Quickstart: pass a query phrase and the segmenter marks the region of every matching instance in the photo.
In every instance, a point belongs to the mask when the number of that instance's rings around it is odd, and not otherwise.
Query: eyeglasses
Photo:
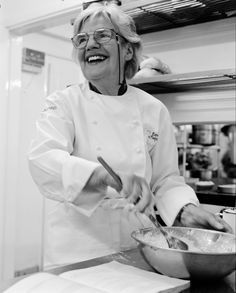
[[[111,39],[118,38],[118,36],[123,37],[118,34],[112,29],[106,28],[101,28],[94,31],[95,32],[87,33],[83,32],[79,33],[71,38],[71,40],[73,44],[76,49],[82,49],[86,47],[90,35],[93,35],[94,40],[99,44],[101,44],[108,43]]]

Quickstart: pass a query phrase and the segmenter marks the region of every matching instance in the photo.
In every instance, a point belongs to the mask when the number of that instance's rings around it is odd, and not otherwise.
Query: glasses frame
[[[119,41],[118,37],[120,37],[126,40],[124,37],[117,33],[114,29],[108,28],[100,28],[94,31],[95,32],[84,33],[87,39],[85,45],[84,45],[81,47],[76,45],[75,38],[76,37],[80,34],[82,34],[81,32],[73,36],[71,39],[73,46],[77,49],[84,49],[87,45],[90,35],[93,35],[94,40],[99,44],[101,45],[102,44],[108,43],[112,40],[111,39],[117,39],[115,40]],[[96,37],[95,36],[96,32],[100,30],[110,30],[108,31],[112,32],[110,39],[106,41],[105,42],[101,42],[97,41]]]

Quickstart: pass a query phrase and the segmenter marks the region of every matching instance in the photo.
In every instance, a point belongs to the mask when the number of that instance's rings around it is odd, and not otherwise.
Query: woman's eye
[[[81,44],[85,42],[86,42],[86,38],[84,37],[79,37],[77,41],[78,41],[79,44]]]
[[[109,31],[100,31],[98,32],[97,33],[97,38],[100,40],[104,40],[112,38],[111,37],[111,35]]]
[[[105,38],[110,36],[110,34],[106,32],[104,32],[99,35],[103,38],[105,37]]]
[[[105,41],[109,41],[110,39],[110,37],[106,35],[103,35],[99,37],[99,40],[105,42]]]

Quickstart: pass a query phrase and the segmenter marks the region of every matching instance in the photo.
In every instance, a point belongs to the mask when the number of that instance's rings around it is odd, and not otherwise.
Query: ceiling
[[[70,39],[73,35],[73,26],[69,23],[62,25],[53,27],[45,30],[42,33],[47,35],[50,36],[58,38],[63,39],[66,41],[71,41]]]

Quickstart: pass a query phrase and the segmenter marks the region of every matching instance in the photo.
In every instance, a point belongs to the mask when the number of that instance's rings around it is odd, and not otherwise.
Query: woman
[[[37,135],[31,146],[29,157],[30,169],[33,177],[43,195],[58,202],[48,214],[46,256],[50,264],[64,264],[99,256],[133,245],[130,235],[131,230],[151,224],[141,213],[128,212],[129,203],[135,204],[135,210],[141,212],[155,204],[162,218],[167,225],[179,224],[187,226],[212,228],[227,231],[231,228],[213,215],[199,208],[199,203],[194,192],[179,175],[177,160],[177,150],[171,122],[168,112],[164,105],[152,96],[139,89],[126,85],[126,79],[132,78],[138,69],[141,46],[140,38],[135,31],[135,26],[132,19],[114,5],[93,5],[82,12],[74,23],[74,36],[72,40],[74,47],[73,55],[76,62],[79,62],[86,81],[49,96],[40,119],[37,123]],[[97,160],[97,156],[102,156],[120,176],[123,186],[122,190]]]

